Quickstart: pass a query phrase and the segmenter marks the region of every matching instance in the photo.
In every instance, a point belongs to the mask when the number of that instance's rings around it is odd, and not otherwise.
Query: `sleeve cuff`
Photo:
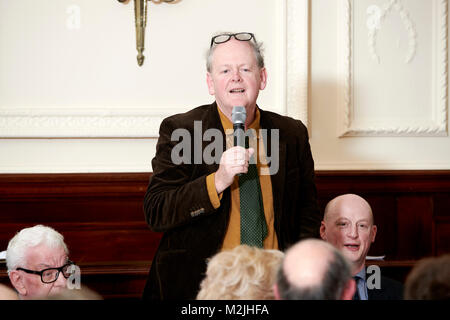
[[[222,197],[222,193],[218,196],[215,186],[215,173],[212,173],[206,177],[207,190],[212,206],[216,209],[220,207],[220,201]]]

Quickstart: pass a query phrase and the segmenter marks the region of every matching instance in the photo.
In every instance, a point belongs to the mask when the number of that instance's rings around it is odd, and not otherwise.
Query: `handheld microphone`
[[[246,115],[246,111],[245,107],[241,106],[234,106],[232,112],[232,118],[234,133],[233,132],[234,140],[234,146],[240,146],[244,148],[245,148],[245,127]]]

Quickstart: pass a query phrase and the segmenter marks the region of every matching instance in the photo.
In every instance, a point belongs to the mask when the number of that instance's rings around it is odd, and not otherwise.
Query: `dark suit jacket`
[[[218,170],[219,164],[194,163],[194,152],[190,155],[191,163],[175,165],[171,160],[172,148],[181,141],[171,141],[172,132],[176,129],[185,129],[190,133],[192,150],[199,141],[194,141],[194,121],[201,121],[202,133],[209,128],[218,128],[223,136],[223,151],[226,150],[225,134],[222,127],[216,103],[198,107],[186,113],[174,115],[163,120],[160,129],[155,158],[152,160],[153,172],[144,201],[144,208],[146,220],[151,230],[164,233],[154,258],[144,293],[143,299],[195,299],[206,268],[206,259],[213,256],[220,250],[228,224],[231,195],[230,188],[225,189],[219,209],[213,209],[207,191],[206,176]],[[260,127],[265,129],[279,129],[279,171],[271,176],[274,212],[274,227],[277,235],[279,247],[282,251],[302,238],[317,237],[321,219],[317,204],[314,176],[314,165],[309,145],[307,129],[300,121],[274,113],[260,110]],[[271,150],[271,132],[268,130],[268,146],[266,150]],[[204,141],[197,154],[212,142]]]
[[[382,276],[381,277],[381,283],[380,289],[372,288],[374,289],[368,289],[368,300],[403,300],[403,285],[399,282],[395,280]]]

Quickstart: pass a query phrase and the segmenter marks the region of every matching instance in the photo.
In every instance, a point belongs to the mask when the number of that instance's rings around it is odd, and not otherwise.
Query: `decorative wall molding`
[[[158,137],[158,133],[160,122],[166,117],[172,114],[183,111],[170,109],[170,111],[161,108],[135,109],[97,109],[93,108],[71,109],[48,109],[44,108],[28,109],[22,108],[18,109],[14,108],[8,109],[0,109],[0,136],[6,138],[26,138],[45,137],[60,138],[123,137]]]
[[[432,86],[433,94],[433,101],[430,112],[431,116],[427,119],[402,120],[381,122],[382,121],[357,121],[354,117],[354,106],[353,99],[354,77],[353,62],[354,58],[353,45],[354,26],[353,19],[353,8],[354,0],[342,0],[340,8],[340,41],[341,46],[340,55],[341,65],[340,76],[342,84],[340,117],[338,121],[339,137],[360,136],[447,136],[448,88],[448,0],[433,0],[429,2],[433,7],[434,37],[433,48],[435,60],[431,62],[434,68]],[[379,17],[381,21],[386,13],[393,8],[399,11],[400,17],[407,30],[409,38],[409,47],[404,63],[409,63],[414,57],[417,45],[416,41],[417,33],[406,11],[399,0],[389,0]],[[369,51],[378,63],[380,58],[376,51],[376,35],[369,32]]]
[[[287,19],[288,26],[287,29],[287,68],[286,72],[287,78],[287,115],[300,120],[308,127],[308,107],[309,61],[309,0],[288,0]]]
[[[322,162],[315,165],[315,171],[326,171],[333,170],[337,171],[366,170],[425,170],[423,171],[432,170],[447,170],[450,166],[450,160],[446,161],[442,161],[418,163],[412,160],[408,162],[406,161],[392,161],[383,163],[375,161],[336,161]]]
[[[386,17],[390,15],[394,9],[397,11],[408,33],[408,51],[405,59],[405,63],[410,63],[416,53],[417,45],[417,32],[414,23],[410,18],[407,10],[403,6],[399,0],[391,0],[380,8],[380,7],[373,5],[367,8],[367,14],[371,14],[371,16],[367,22],[367,26],[369,29],[368,40],[368,44],[372,59],[379,63],[380,63],[380,57],[377,51],[376,44],[378,31],[380,28]]]

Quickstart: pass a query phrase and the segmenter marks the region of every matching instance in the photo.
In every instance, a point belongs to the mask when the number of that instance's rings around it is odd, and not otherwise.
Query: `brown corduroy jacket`
[[[164,233],[152,263],[143,298],[152,300],[167,299],[195,299],[206,268],[206,259],[211,257],[220,250],[227,228],[230,209],[231,193],[229,188],[224,191],[219,208],[215,209],[211,204],[206,185],[206,176],[218,170],[219,161],[209,164],[205,162],[201,154],[212,141],[201,141],[204,133],[207,129],[216,128],[222,133],[222,151],[214,156],[220,160],[221,152],[225,151],[225,134],[222,127],[216,103],[212,104],[201,106],[182,114],[178,114],[164,119],[160,127],[159,138],[156,149],[156,155],[152,161],[153,171],[144,201],[145,218],[151,230]],[[268,130],[265,149],[269,158],[278,154],[279,163],[277,172],[271,176],[274,212],[274,226],[277,236],[279,249],[284,250],[301,239],[311,237],[318,237],[321,217],[317,204],[317,194],[314,179],[314,166],[306,128],[301,121],[260,109],[260,128]],[[181,154],[188,163],[174,164],[172,157],[172,151],[177,144],[182,142],[191,146],[190,154]],[[180,135],[189,133],[190,141],[172,140],[172,134],[177,128]],[[180,155],[178,146],[174,155]],[[277,139],[276,132],[270,129],[279,129]]]

